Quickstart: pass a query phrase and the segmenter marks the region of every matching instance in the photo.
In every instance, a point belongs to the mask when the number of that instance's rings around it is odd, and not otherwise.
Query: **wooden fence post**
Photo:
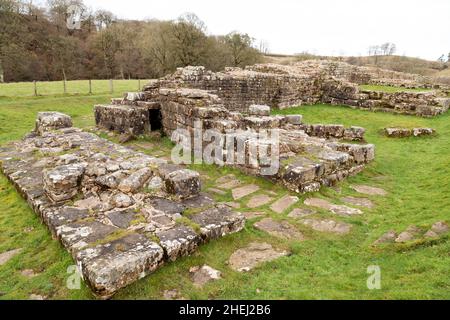
[[[113,81],[111,78],[109,81],[110,93],[113,94]]]
[[[34,96],[37,96],[37,85],[36,81],[33,81],[34,87]]]
[[[92,82],[90,78],[89,80],[89,92],[90,96],[92,93]]]
[[[67,80],[63,79],[63,86],[64,90],[63,88],[64,92],[64,95],[67,94],[66,81]]]

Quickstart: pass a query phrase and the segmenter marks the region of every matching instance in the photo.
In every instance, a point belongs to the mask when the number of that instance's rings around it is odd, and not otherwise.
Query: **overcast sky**
[[[290,54],[306,51],[323,55],[367,55],[368,46],[385,42],[393,42],[398,46],[397,54],[436,60],[442,54],[450,52],[450,0],[376,0],[372,1],[350,0],[228,0],[85,0],[86,4],[95,9],[101,8],[111,11],[120,18],[135,19],[174,19],[186,12],[193,12],[207,24],[209,34],[224,34],[234,31],[246,32],[257,39],[268,41],[270,52]]]

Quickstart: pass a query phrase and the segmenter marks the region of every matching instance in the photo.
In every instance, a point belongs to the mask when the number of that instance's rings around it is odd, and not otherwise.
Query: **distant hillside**
[[[450,63],[444,63],[436,61],[431,61],[422,59],[403,56],[377,56],[355,57],[341,57],[319,56],[306,53],[291,55],[279,55],[275,54],[265,55],[266,62],[285,64],[289,64],[304,60],[319,59],[336,60],[346,62],[353,65],[377,67],[379,68],[401,72],[416,74],[438,78],[445,83],[450,83]]]
[[[413,73],[428,76],[436,76],[440,72],[449,68],[449,64],[436,61],[430,61],[422,59],[403,56],[381,56],[359,57],[350,57],[344,58],[344,61],[354,65],[371,66],[401,72]]]

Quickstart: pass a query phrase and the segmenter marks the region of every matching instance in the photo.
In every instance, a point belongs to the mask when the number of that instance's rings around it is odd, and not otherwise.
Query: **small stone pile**
[[[164,160],[142,154],[100,138],[95,135],[72,127],[70,117],[57,113],[48,112],[38,114],[36,130],[28,135],[21,141],[0,149],[0,169],[15,186],[52,232],[72,255],[85,280],[97,295],[107,298],[114,294],[117,290],[149,274],[167,262],[193,253],[200,244],[242,230],[246,218],[227,207],[216,203],[201,191],[199,173],[171,164]]]

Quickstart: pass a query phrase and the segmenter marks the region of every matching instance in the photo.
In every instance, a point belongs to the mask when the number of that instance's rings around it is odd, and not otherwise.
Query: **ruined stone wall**
[[[111,297],[117,290],[151,273],[166,263],[191,254],[203,243],[239,231],[244,227],[245,219],[242,215],[214,202],[210,197],[200,193],[201,185],[199,173],[132,150],[100,138],[94,134],[71,127],[71,117],[58,113],[43,113],[38,115],[37,128],[22,140],[0,148],[0,170],[14,185],[55,236],[69,252],[80,269],[84,279],[96,294],[104,298]],[[195,208],[195,214],[184,215],[185,211]]]
[[[144,89],[147,94],[153,87],[170,88],[195,88],[205,90],[214,94],[220,98],[226,109],[246,113],[250,105],[257,104],[262,104],[281,109],[305,104],[328,103],[335,105],[339,104],[372,110],[380,110],[389,112],[411,114],[421,116],[434,116],[445,112],[447,103],[439,91],[424,93],[405,92],[380,95],[376,92],[360,91],[358,84],[378,82],[388,78],[376,78],[379,77],[393,77],[391,80],[400,82],[403,87],[423,87],[415,75],[406,74],[380,69],[354,66],[344,63],[338,62],[314,60],[300,63],[290,66],[285,66],[273,64],[263,64],[246,67],[245,69],[235,68],[228,68],[223,72],[216,73],[206,70],[202,67],[192,67],[180,68],[173,74],[152,83]],[[407,81],[416,83],[410,86]]]
[[[231,111],[235,111],[246,112],[249,106],[253,104],[263,104],[279,108],[297,105],[317,103],[320,99],[321,95],[320,86],[320,78],[316,75],[306,75],[255,71],[250,69],[227,68],[225,72],[214,73],[210,71],[206,71],[203,67],[188,67],[179,69],[174,74],[161,80],[160,87],[175,87],[196,88],[209,91],[220,97],[226,108]]]

